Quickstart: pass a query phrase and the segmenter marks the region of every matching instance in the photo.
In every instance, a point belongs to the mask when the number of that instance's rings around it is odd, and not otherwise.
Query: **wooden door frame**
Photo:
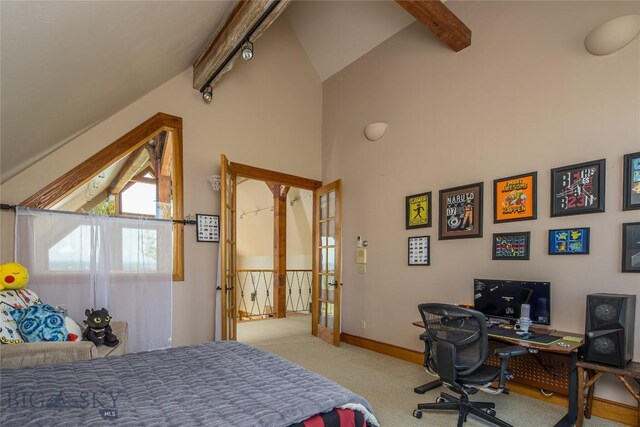
[[[236,176],[283,185],[314,191],[318,188],[322,187],[322,182],[315,180],[302,177],[279,172],[247,165],[233,162],[230,162],[230,166],[235,170]]]
[[[323,185],[321,181],[311,179],[270,170],[239,163],[229,161],[229,166],[235,173],[236,179],[241,177],[278,185],[298,188],[314,192]],[[316,293],[316,278],[312,276],[312,302]],[[312,272],[317,270],[315,257],[312,257]],[[312,239],[315,232],[316,223],[312,218]],[[312,333],[317,334],[317,326],[312,323]],[[236,193],[237,198],[237,188]]]

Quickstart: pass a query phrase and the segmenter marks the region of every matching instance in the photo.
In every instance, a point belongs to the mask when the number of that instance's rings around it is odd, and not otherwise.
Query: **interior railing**
[[[273,289],[275,270],[269,269],[238,269],[236,273],[238,314],[238,319],[242,321],[253,320],[275,317],[273,299]],[[311,270],[293,269],[286,272],[287,289],[286,302],[286,313],[309,313],[311,305]]]

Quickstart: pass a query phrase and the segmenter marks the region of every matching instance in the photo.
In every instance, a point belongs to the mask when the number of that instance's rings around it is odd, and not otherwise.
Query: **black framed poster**
[[[423,265],[427,266],[430,265],[430,236],[419,236],[415,237],[408,237],[408,265],[411,266]]]
[[[633,272],[640,273],[640,222],[636,222],[632,223],[627,223],[623,224],[622,256],[622,272]]]
[[[623,210],[629,210],[640,209],[640,152],[624,155],[624,185],[623,206]]]
[[[482,237],[483,209],[483,182],[442,190],[440,190],[440,201],[439,240],[463,238],[478,238]]]
[[[551,217],[599,212],[605,212],[605,187],[606,159],[599,160],[551,169]]]
[[[196,234],[197,242],[219,242],[219,215],[214,215],[196,214]]]
[[[418,228],[431,227],[432,223],[432,207],[431,192],[422,193],[409,196],[407,196],[405,204],[406,218],[406,230]]]
[[[530,231],[526,232],[498,233],[493,234],[493,243],[492,260],[530,260]]]
[[[589,254],[590,246],[590,227],[578,227],[576,228],[569,228],[549,230],[548,245],[548,255],[584,255]]]
[[[515,221],[531,220],[537,218],[537,172],[530,172],[528,173],[494,180],[493,185],[493,203],[494,223],[501,223]]]

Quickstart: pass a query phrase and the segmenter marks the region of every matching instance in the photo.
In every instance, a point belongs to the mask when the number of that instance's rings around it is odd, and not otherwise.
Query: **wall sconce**
[[[219,175],[212,175],[208,178],[213,191],[219,192],[221,189],[221,176]]]
[[[611,54],[623,48],[637,38],[640,33],[640,15],[626,15],[608,21],[600,25],[590,32],[585,39],[584,44],[587,51],[591,54],[601,56]]]
[[[376,123],[372,123],[368,125],[364,128],[364,133],[366,137],[369,141],[376,141],[382,138],[384,135],[389,124],[382,122],[378,122]]]

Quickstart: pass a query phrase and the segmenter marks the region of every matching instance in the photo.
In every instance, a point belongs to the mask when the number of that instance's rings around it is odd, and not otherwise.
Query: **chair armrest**
[[[523,355],[527,354],[528,350],[526,348],[519,346],[509,346],[505,347],[497,348],[494,352],[495,355],[501,359],[507,359],[511,357]]]
[[[500,370],[499,385],[499,390],[503,390],[505,388],[507,380],[512,378],[511,374],[507,370],[509,361],[511,357],[524,355],[529,353],[526,348],[519,346],[507,346],[505,347],[497,348],[494,352],[495,355],[500,358],[501,362]]]
[[[28,366],[33,366],[45,364],[52,364],[78,360],[89,360],[96,356],[96,347],[91,341],[79,341],[77,342],[44,342],[13,344],[4,344],[0,345],[0,367],[5,368],[16,368]]]

